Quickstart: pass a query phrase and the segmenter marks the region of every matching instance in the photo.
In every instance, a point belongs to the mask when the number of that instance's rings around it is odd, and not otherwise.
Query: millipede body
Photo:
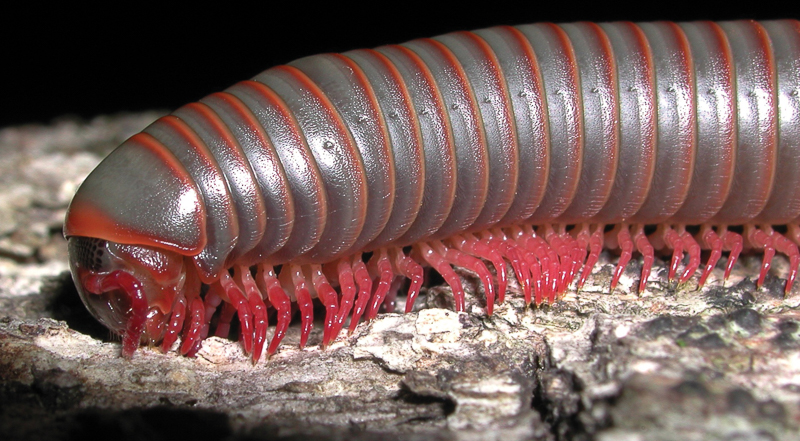
[[[751,248],[764,254],[758,284],[762,284],[775,252],[788,256],[791,265],[785,291],[790,292],[800,260],[800,21],[775,21],[534,24],[455,33],[375,49],[311,56],[269,70],[163,117],[119,146],[85,180],[71,203],[65,223],[72,273],[83,302],[102,323],[123,337],[123,355],[131,356],[140,343],[160,344],[166,351],[181,337],[180,352],[192,356],[210,333],[227,336],[234,316],[238,316],[242,344],[254,361],[277,350],[297,306],[302,320],[301,346],[306,344],[312,322],[314,297],[326,308],[322,346],[330,344],[349,321],[351,332],[362,318],[373,319],[385,302],[392,300],[403,280],[410,279],[406,309],[410,310],[423,283],[423,267],[433,267],[451,287],[457,311],[465,310],[464,291],[454,266],[475,272],[483,284],[488,314],[505,297],[508,277],[513,271],[527,303],[555,302],[573,283],[581,287],[603,248],[622,250],[611,284],[612,290],[634,252],[644,256],[639,290],[644,290],[657,250],[672,251],[668,277],[686,281],[697,273],[702,286],[724,252],[729,252],[725,278],[742,250]],[[273,338],[267,343],[269,317],[277,317]],[[711,251],[701,269],[701,250]],[[686,253],[689,263],[677,273]]]

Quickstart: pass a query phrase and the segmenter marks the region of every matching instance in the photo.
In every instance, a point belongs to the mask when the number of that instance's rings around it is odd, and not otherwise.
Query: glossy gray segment
[[[407,48],[396,46],[379,47],[377,51],[388,59],[400,72],[412,101],[416,118],[420,127],[424,153],[424,191],[422,205],[418,215],[409,230],[399,239],[399,243],[408,244],[430,236],[442,226],[451,210],[455,196],[456,184],[455,150],[452,133],[444,108],[444,102],[429,71],[420,58]]]
[[[212,156],[211,160],[216,163],[225,179],[232,200],[238,232],[236,245],[227,258],[230,261],[235,261],[252,249],[259,243],[265,231],[266,213],[264,201],[248,160],[238,143],[213,111],[206,104],[194,103],[175,110],[173,114],[183,120],[205,144]]]
[[[488,156],[488,191],[483,208],[475,222],[467,228],[471,230],[481,230],[497,224],[509,210],[516,192],[519,168],[518,146],[506,83],[495,56],[488,45],[474,34],[462,32],[437,37],[436,40],[445,45],[462,67],[472,91],[473,106],[479,110],[480,127],[484,134]]]
[[[474,223],[484,206],[489,185],[488,164],[488,155],[485,136],[481,126],[482,122],[470,86],[456,57],[442,44],[430,39],[423,39],[409,42],[403,45],[412,50],[425,64],[434,78],[436,86],[442,98],[455,148],[455,157],[456,193],[454,202],[445,222],[433,236],[437,238],[444,238],[467,229]]]
[[[260,241],[250,252],[246,262],[259,262],[281,249],[288,241],[293,228],[294,212],[293,196],[281,161],[266,131],[243,102],[230,93],[217,93],[204,98],[201,102],[209,106],[221,119],[239,144],[247,159],[256,183],[259,188],[266,214],[264,231]]]
[[[657,121],[656,140],[657,138],[655,171],[647,198],[634,218],[635,222],[641,219],[654,223],[663,221],[675,214],[684,202],[688,193],[695,159],[696,131],[697,125],[695,107],[694,82],[691,55],[686,37],[674,23],[639,23],[651,49],[655,76],[656,117]]]
[[[84,181],[72,201],[70,210],[90,210],[82,216],[94,216],[115,230],[121,230],[131,233],[130,239],[139,239],[141,244],[146,240],[151,245],[163,245],[182,250],[189,250],[203,246],[206,215],[201,193],[187,172],[174,156],[149,135],[139,134],[126,141],[105,158],[101,166],[97,167]],[[75,213],[67,213],[67,235],[85,235],[84,226],[80,225],[80,231],[70,231],[70,221]]]
[[[620,139],[619,161],[610,199],[594,219],[604,222],[617,222],[630,219],[638,212],[644,202],[650,187],[655,166],[656,120],[655,98],[653,89],[654,75],[649,47],[642,31],[632,23],[605,23],[600,25],[610,39],[613,48],[618,76],[618,96],[620,111],[619,123]]]
[[[156,121],[144,131],[157,139],[183,164],[201,192],[206,210],[206,246],[195,259],[202,275],[206,278],[216,278],[225,267],[229,253],[233,250],[238,239],[238,222],[236,218],[236,210],[221,169],[203,142],[191,130],[187,125],[175,116],[170,115]]]
[[[327,261],[350,250],[364,227],[367,204],[367,189],[363,166],[353,139],[337,112],[324,97],[320,90],[297,69],[289,67],[279,67],[267,70],[253,79],[269,87],[282,98],[289,110],[293,113],[319,169],[328,205],[323,234],[318,244],[307,253],[310,261]]]
[[[501,224],[511,224],[523,221],[531,216],[543,199],[549,174],[549,127],[545,104],[541,73],[532,48],[520,31],[511,27],[498,27],[475,31],[477,35],[487,42],[497,58],[506,83],[517,138],[519,159],[518,178],[515,197]]]
[[[593,23],[576,23],[560,25],[568,35],[574,51],[579,72],[583,111],[585,141],[580,179],[575,197],[562,216],[566,220],[580,220],[594,217],[610,198],[619,159],[619,110],[617,72],[611,42],[599,26]]]
[[[358,151],[367,187],[366,214],[364,225],[358,238],[351,247],[357,249],[362,249],[382,232],[392,212],[395,196],[395,169],[389,143],[389,137],[376,99],[358,66],[347,58],[337,54],[327,54],[309,57],[294,61],[290,65],[299,69],[314,82],[330,101],[341,117],[354,141]]]
[[[367,79],[380,107],[380,117],[389,135],[391,159],[394,163],[394,175],[395,181],[394,202],[390,216],[383,231],[368,247],[377,247],[390,243],[408,231],[420,211],[425,187],[425,162],[421,129],[415,114],[411,97],[398,70],[384,55],[372,50],[356,50],[344,54],[356,63]]]
[[[689,193],[686,200],[674,217],[677,222],[700,223],[710,220],[721,208],[730,191],[735,163],[735,146],[736,140],[735,121],[734,71],[731,51],[723,31],[716,23],[709,22],[679,23],[690,44],[695,84],[695,109],[697,125],[696,155]]]
[[[766,222],[775,221],[782,223],[794,221],[800,216],[800,156],[800,95],[800,23],[793,20],[761,22],[768,34],[774,54],[774,61],[777,74],[777,84],[776,91],[778,114],[778,146],[775,184],[766,207],[758,217]]]
[[[579,79],[573,51],[563,30],[552,24],[521,25],[518,28],[528,39],[535,52],[543,80],[544,97],[549,123],[550,146],[547,153],[550,157],[550,170],[545,197],[529,221],[540,222],[560,216],[567,208],[575,196],[583,160],[584,137],[582,109],[580,102]]]
[[[768,38],[762,27],[755,22],[723,22],[719,24],[725,32],[734,55],[733,59],[736,73],[735,91],[736,97],[737,135],[736,163],[731,194],[715,218],[732,223],[739,223],[747,221],[757,216],[765,206],[773,185],[777,137],[777,110],[774,92],[776,82],[772,55]]]
[[[233,86],[226,91],[235,96],[243,102],[253,114],[264,130],[273,146],[285,174],[291,201],[292,212],[284,212],[283,221],[290,225],[291,233],[286,240],[284,247],[271,256],[264,256],[267,262],[279,263],[289,261],[307,252],[319,242],[325,225],[328,207],[321,174],[294,117],[279,97],[270,89],[262,84],[248,81]],[[262,185],[268,185],[268,179],[276,179],[276,176],[258,177],[263,180]]]

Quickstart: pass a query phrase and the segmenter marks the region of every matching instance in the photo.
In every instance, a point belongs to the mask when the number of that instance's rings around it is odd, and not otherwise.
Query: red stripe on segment
[[[453,205],[456,191],[456,165],[455,146],[450,119],[446,111],[443,97],[437,87],[433,75],[421,58],[410,49],[399,45],[389,45],[377,49],[392,65],[399,64],[403,69],[396,67],[399,73],[408,68],[409,77],[402,83],[407,93],[411,96],[411,88],[418,90],[417,102],[412,102],[415,107],[413,116],[418,122],[424,147],[425,194],[429,196],[434,194],[438,197],[435,204],[428,204],[424,200],[417,217],[411,227],[397,242],[409,244],[429,236],[443,225]],[[414,81],[409,85],[407,81]]]
[[[263,236],[266,229],[266,210],[260,190],[247,158],[238,142],[225,124],[215,112],[208,105],[198,102],[188,104],[177,111],[200,124],[199,130],[207,131],[209,151],[213,154],[227,181],[229,191],[234,200],[236,209],[238,213],[239,234],[236,247],[230,257],[234,260],[254,247]]]
[[[146,133],[138,133],[127,141],[147,151],[168,167],[172,173],[172,177],[178,181],[183,188],[190,189],[197,197],[191,203],[192,217],[196,221],[197,240],[193,243],[175,243],[162,239],[150,232],[142,231],[127,227],[111,217],[109,213],[102,210],[90,200],[86,200],[76,197],[70,205],[66,218],[64,229],[65,237],[75,236],[94,237],[123,244],[141,245],[169,249],[182,255],[189,256],[197,255],[205,247],[207,239],[205,234],[206,226],[205,206],[195,183],[184,167],[174,155],[162,144],[152,136]]]
[[[550,171],[550,144],[549,121],[544,97],[543,80],[534,50],[522,32],[512,26],[499,26],[497,30],[515,54],[516,69],[519,72],[522,90],[509,90],[510,100],[522,102],[523,116],[515,114],[518,131],[525,122],[525,130],[529,131],[530,145],[520,145],[521,170],[529,171],[520,174],[519,178],[517,199],[501,222],[504,224],[517,223],[531,216],[544,198]]]
[[[319,170],[298,124],[293,114],[282,99],[269,87],[257,81],[249,80],[238,83],[235,87],[241,87],[258,99],[263,100],[269,107],[265,110],[270,113],[270,118],[276,119],[282,123],[277,127],[270,128],[279,132],[279,138],[270,137],[280,157],[282,148],[295,166],[302,165],[304,169],[300,177],[304,183],[312,183],[301,189],[309,199],[313,199],[312,204],[316,213],[301,213],[302,205],[295,204],[294,228],[301,223],[311,223],[304,226],[303,231],[293,228],[293,233],[286,244],[274,257],[278,261],[288,261],[306,252],[319,242],[325,227],[328,216],[328,203],[322,178]],[[296,215],[303,215],[305,219],[297,220]],[[286,163],[285,158],[282,162]]]
[[[443,226],[436,232],[435,237],[445,238],[474,224],[485,204],[489,188],[488,151],[482,120],[474,95],[467,77],[457,58],[444,44],[432,39],[420,39],[407,43],[409,49],[417,52],[421,60],[427,63],[434,77],[445,84],[436,83],[443,97],[446,102],[450,126],[453,131],[456,159],[457,190],[454,204]],[[437,77],[439,70],[441,77]]]
[[[489,132],[493,134],[497,145],[489,150],[489,192],[486,196],[493,202],[485,205],[476,222],[476,228],[484,229],[495,224],[503,218],[513,204],[519,177],[519,147],[509,92],[498,59],[487,42],[473,32],[459,32],[454,35],[464,39],[471,56],[477,61],[478,77],[485,85],[484,96],[476,96],[478,109],[484,109],[487,105],[491,109],[482,113],[494,119],[491,126],[484,120],[484,127],[487,145],[490,141]],[[478,91],[473,84],[473,90]],[[487,130],[491,127],[491,132]]]
[[[418,120],[414,116],[412,100],[400,73],[386,56],[374,50],[368,49],[351,52],[352,56],[370,65],[387,85],[385,101],[379,102],[373,85],[369,85],[368,90],[377,107],[380,120],[387,132],[395,165],[396,186],[393,211],[384,229],[366,248],[371,248],[394,241],[409,229],[419,213],[424,193],[424,178],[425,166],[422,135]],[[364,80],[369,81],[360,66],[359,70],[364,76]],[[359,66],[356,62],[348,58],[354,66]],[[389,109],[387,115],[381,105]]]
[[[269,220],[294,218],[294,204],[285,171],[274,146],[264,129],[250,110],[239,98],[229,92],[219,92],[211,95],[207,98],[216,100],[216,104],[235,121],[234,124],[240,125],[246,139],[240,140],[240,145],[245,152],[246,158],[254,172],[254,176],[259,174],[256,170],[268,169],[269,176],[255,176],[257,184],[261,186],[262,195],[280,203],[278,209],[282,214],[270,213],[268,206],[266,214],[267,229],[261,242],[253,252],[253,259],[259,260],[281,248],[288,240],[292,230],[293,222],[283,222],[279,225],[267,222]],[[267,178],[265,182],[260,181]]]
[[[314,132],[305,132],[306,136],[313,139],[317,142],[324,139],[324,145],[312,146],[317,161],[326,156],[329,162],[325,170],[337,170],[348,175],[346,180],[349,190],[346,202],[342,193],[336,194],[337,200],[332,200],[333,195],[328,194],[329,202],[333,204],[347,203],[350,214],[346,217],[341,205],[339,211],[330,211],[329,220],[341,222],[339,225],[327,224],[321,242],[307,254],[311,262],[326,261],[349,251],[363,229],[366,220],[368,189],[367,182],[360,153],[350,132],[335,107],[320,88],[306,75],[300,70],[292,66],[282,65],[270,70],[282,81],[288,82],[290,88],[300,88],[294,91],[310,101],[310,112],[322,112],[318,115],[323,120],[305,121],[308,129],[314,129]],[[337,149],[334,156],[327,155],[328,143]],[[337,180],[332,178],[326,184],[336,186]],[[339,236],[334,239],[333,234]]]

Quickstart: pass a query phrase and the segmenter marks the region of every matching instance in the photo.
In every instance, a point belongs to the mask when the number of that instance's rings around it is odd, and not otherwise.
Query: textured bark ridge
[[[667,283],[667,267],[658,259],[643,293],[637,296],[642,259],[630,263],[613,293],[608,293],[616,257],[605,253],[580,293],[571,288],[558,304],[527,309],[513,278],[504,304],[495,306],[493,316],[486,316],[484,294],[474,273],[458,273],[467,293],[465,313],[454,313],[452,294],[446,286],[424,288],[414,313],[383,314],[321,351],[322,326],[315,326],[306,350],[297,350],[301,329],[293,324],[278,354],[254,366],[236,342],[210,337],[194,359],[143,347],[129,361],[120,357],[120,344],[86,313],[72,285],[61,228],[66,207],[78,184],[109,150],[159,116],[155,113],[94,119],[88,123],[64,121],[50,125],[10,128],[0,131],[0,439],[59,439],[99,433],[130,439],[171,439],[201,435],[232,439],[315,439],[326,440],[395,439],[474,440],[583,439],[795,439],[800,427],[800,288],[783,297],[789,262],[779,256],[760,290],[752,280],[759,274],[760,256],[742,259],[728,283],[722,284],[723,258],[702,290],[697,290],[698,274],[682,286]]]

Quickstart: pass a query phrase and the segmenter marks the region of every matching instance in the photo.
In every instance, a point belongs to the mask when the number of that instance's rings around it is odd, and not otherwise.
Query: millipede
[[[668,279],[684,282],[698,274],[701,287],[726,251],[725,279],[743,249],[764,253],[757,284],[762,285],[776,252],[787,256],[790,267],[784,293],[790,293],[800,261],[800,21],[770,21],[530,24],[452,33],[374,49],[310,56],[268,70],[164,116],[114,150],[84,181],[70,204],[65,223],[73,279],[84,304],[99,321],[122,337],[122,354],[129,358],[143,342],[169,350],[180,338],[179,353],[193,356],[210,333],[227,337],[236,316],[243,348],[254,362],[277,351],[296,309],[300,316],[302,348],[312,327],[314,298],[325,307],[322,347],[330,345],[347,325],[351,333],[362,318],[373,319],[408,284],[407,313],[425,282],[425,266],[437,271],[452,290],[456,311],[465,311],[464,289],[454,267],[475,273],[486,295],[486,312],[504,300],[512,272],[527,304],[554,303],[571,287],[581,288],[604,249],[620,250],[610,286],[613,290],[634,252],[643,258],[639,291],[644,290],[658,249],[668,255]],[[272,316],[276,322],[272,340],[266,339]]]

